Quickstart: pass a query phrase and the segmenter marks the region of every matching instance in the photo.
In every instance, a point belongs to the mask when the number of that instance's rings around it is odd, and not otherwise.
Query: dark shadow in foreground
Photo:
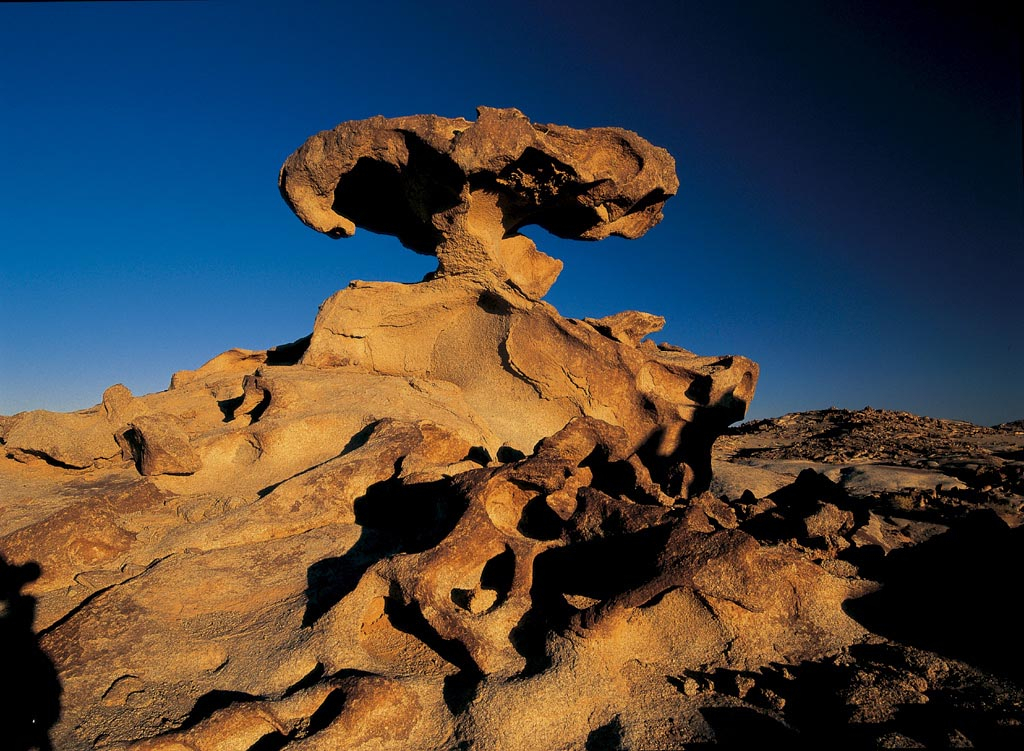
[[[40,576],[40,567],[34,562],[12,566],[0,555],[0,663],[3,667],[0,692],[5,698],[0,703],[0,731],[3,735],[5,748],[15,751],[48,751],[52,749],[48,732],[60,717],[60,696],[62,691],[54,665],[47,655],[40,649],[37,637],[32,629],[36,598],[21,593],[22,587]]]
[[[365,572],[380,560],[401,553],[418,553],[435,546],[449,534],[467,507],[468,501],[460,494],[452,490],[450,481],[446,479],[406,486],[397,477],[370,485],[365,495],[354,502],[355,520],[361,527],[361,537],[345,554],[315,562],[307,571],[306,607],[302,626],[310,626],[354,589]]]
[[[1024,527],[1012,529],[992,511],[978,510],[945,533],[913,547],[896,550],[877,563],[877,570],[861,573],[884,584],[880,591],[844,604],[844,609],[868,629],[895,640],[960,660],[1024,686],[1024,649],[1019,638],[1007,631],[1017,622],[1019,577],[1024,565]]]

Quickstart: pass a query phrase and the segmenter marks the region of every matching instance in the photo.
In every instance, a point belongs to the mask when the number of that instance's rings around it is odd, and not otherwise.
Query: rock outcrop
[[[533,223],[563,238],[597,240],[613,235],[636,239],[661,220],[661,207],[679,189],[673,160],[666,150],[653,146],[634,133],[618,128],[573,129],[565,126],[532,124],[519,110],[480,107],[476,122],[435,116],[379,117],[346,123],[312,137],[285,162],[280,174],[281,194],[305,224],[332,237],[350,237],[358,226],[395,237],[415,252],[438,256],[438,276],[469,276],[499,289],[508,283],[531,299],[540,299],[555,280],[563,264],[538,251],[534,243],[517,231]]]
[[[576,416],[594,417],[625,428],[632,450],[651,456],[648,465],[669,495],[700,493],[710,481],[709,442],[730,423],[742,418],[757,381],[757,365],[741,357],[699,357],[679,348],[640,341],[665,323],[659,316],[632,311],[604,319],[568,320],[540,300],[562,266],[542,253],[518,229],[533,223],[561,236],[594,240],[614,234],[635,239],[660,221],[662,205],[679,187],[671,155],[631,132],[616,128],[580,130],[554,125],[532,125],[519,111],[480,108],[477,122],[426,116],[358,121],[313,136],[283,164],[280,191],[303,222],[334,237],[350,236],[357,225],[395,236],[411,250],[438,256],[438,270],[419,285],[355,283],[323,303],[302,364],[445,382],[456,386],[472,412],[488,429],[488,448],[497,441],[524,454]]]
[[[966,681],[1009,717],[1019,716],[1019,694],[971,667],[885,641],[849,609],[879,589],[863,568],[908,542],[826,477],[723,462],[723,475],[712,485],[711,445],[730,423],[741,419],[756,387],[757,366],[742,357],[704,357],[647,339],[665,320],[636,310],[596,319],[568,320],[540,300],[561,268],[517,231],[532,223],[569,238],[638,237],[660,220],[662,203],[677,190],[672,158],[629,131],[533,125],[515,110],[482,109],[476,123],[429,116],[359,121],[316,135],[284,163],[281,192],[304,222],[332,236],[350,236],[356,226],[394,235],[413,250],[438,256],[438,271],[419,284],[355,282],[323,303],[310,336],[266,351],[231,350],[173,377],[168,391],[140,396],[113,385],[96,407],[68,415],[38,411],[0,418],[0,571],[7,617],[41,711],[17,719],[24,747],[42,746],[47,730],[56,749],[217,750],[666,748],[730,738],[738,717],[787,737],[817,729],[811,698],[823,687],[842,686],[869,724],[934,691],[957,692]],[[964,698],[965,725],[949,730],[975,732],[979,721]],[[856,671],[858,650],[867,650],[865,673]]]

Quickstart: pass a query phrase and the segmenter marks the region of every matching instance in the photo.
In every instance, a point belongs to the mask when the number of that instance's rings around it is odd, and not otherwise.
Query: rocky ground
[[[1015,593],[1024,557],[1024,531],[1021,526],[1024,497],[1024,426],[1019,422],[990,427],[869,408],[859,411],[835,409],[786,415],[733,427],[715,444],[713,490],[737,512],[741,527],[763,540],[776,539],[832,571],[879,582],[876,592],[844,603],[843,609],[873,632],[871,638],[824,660],[786,669],[757,673],[744,685],[774,691],[773,681],[794,690],[797,708],[787,702],[778,714],[793,737],[826,743],[845,725],[844,736],[864,747],[1007,747],[1020,744],[1024,651],[1017,640],[1006,637],[1016,621]]]
[[[139,396],[114,384],[95,407],[68,414],[38,410],[0,418],[0,643],[4,700],[0,705],[3,748],[72,751],[321,751],[659,749],[776,743],[791,747],[1020,746],[1024,738],[1024,673],[1015,615],[1022,550],[1024,434],[1019,424],[988,428],[874,410],[809,412],[726,429],[742,417],[757,385],[758,366],[741,356],[705,357],[645,338],[664,324],[658,316],[631,310],[601,319],[566,319],[541,299],[562,267],[516,230],[533,222],[567,238],[638,237],[659,221],[661,207],[678,186],[671,156],[627,130],[531,124],[519,111],[481,108],[478,121],[421,116],[351,122],[314,136],[285,162],[279,187],[303,222],[336,238],[360,225],[439,258],[438,271],[417,285],[355,282],[323,302],[310,336],[264,351],[230,350],[197,369],[175,373],[167,391]]]
[[[8,655],[6,727],[23,730],[21,748],[46,747],[34,731],[54,728],[55,747],[139,749],[469,748],[531,747],[539,734],[551,748],[619,749],[684,748],[776,742],[791,747],[1014,747],[1024,738],[1024,660],[1013,628],[1022,558],[1024,433],[1019,424],[990,428],[887,411],[830,410],[788,415],[733,427],[715,443],[711,491],[665,505],[629,462],[621,435],[602,422],[575,422],[527,455],[491,458],[429,424],[382,420],[345,452],[249,499],[208,493],[173,495],[137,473],[135,464],[82,471],[8,457],[0,465],[5,494],[2,581],[4,639]],[[559,742],[549,729],[573,730],[574,739]]]

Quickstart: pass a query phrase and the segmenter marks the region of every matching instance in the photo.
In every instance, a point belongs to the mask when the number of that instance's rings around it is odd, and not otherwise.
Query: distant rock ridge
[[[575,321],[541,300],[561,267],[517,231],[532,222],[568,238],[638,237],[661,219],[661,205],[678,189],[671,156],[627,130],[533,125],[519,111],[482,108],[477,122],[428,116],[356,121],[316,135],[284,162],[281,193],[304,222],[333,236],[349,236],[356,226],[395,235],[413,250],[438,256],[438,270],[421,283],[355,282],[323,302],[310,335],[267,351],[228,350],[196,369],[176,372],[167,391],[141,396],[114,384],[94,408],[68,414],[34,411],[0,418],[0,572],[9,572],[0,613],[35,674],[20,684],[44,711],[11,719],[24,738],[50,737],[57,750],[131,749],[135,751],[496,749],[667,748],[739,737],[819,741],[872,717],[865,742],[918,727],[894,721],[900,707],[969,686],[969,697],[949,699],[931,725],[955,740],[961,724],[980,742],[1003,740],[999,724],[979,717],[989,708],[1018,719],[1024,695],[954,659],[883,639],[885,604],[853,618],[849,602],[873,596],[886,561],[937,535],[933,518],[905,528],[857,504],[877,488],[915,482],[911,503],[953,497],[971,549],[1013,551],[1020,535],[1008,525],[1021,478],[1012,440],[986,463],[929,467],[803,471],[756,462],[794,459],[737,432],[723,439],[712,476],[712,443],[742,416],[757,386],[758,366],[741,356],[706,357],[647,339],[665,320],[639,310]],[[1001,483],[995,511],[980,521],[966,512],[975,482]],[[801,424],[797,433],[826,458],[832,429],[866,422],[844,414],[826,429]],[[883,430],[846,442],[867,451]],[[831,710],[813,701],[841,695]],[[950,555],[938,544],[928,560]]]

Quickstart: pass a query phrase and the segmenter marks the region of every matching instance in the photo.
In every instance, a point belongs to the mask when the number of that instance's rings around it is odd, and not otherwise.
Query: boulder
[[[21,462],[43,461],[56,466],[71,469],[84,469],[108,462],[117,457],[120,452],[114,434],[116,426],[111,424],[100,407],[72,413],[56,413],[44,410],[36,410],[19,414],[10,419],[4,429],[3,440],[7,456]]]
[[[175,415],[163,413],[138,416],[134,419],[122,435],[123,446],[127,448],[141,475],[191,475],[201,468],[202,462],[191,446],[186,421]]]

